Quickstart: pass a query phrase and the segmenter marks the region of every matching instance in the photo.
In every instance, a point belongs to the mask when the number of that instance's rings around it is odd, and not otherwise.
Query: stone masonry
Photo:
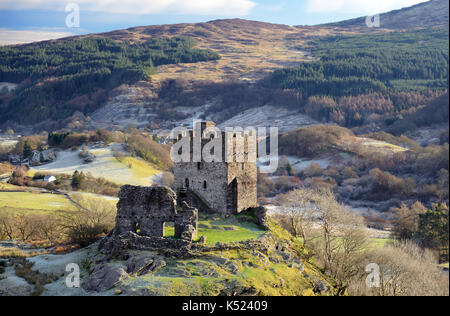
[[[193,162],[192,155],[194,148],[193,141],[196,131],[190,131],[188,135],[190,138],[191,162],[178,162],[174,164],[174,187],[178,195],[180,201],[186,201],[191,205],[196,207],[202,212],[212,212],[221,214],[224,216],[239,213],[250,208],[258,207],[257,196],[257,179],[256,146],[254,151],[251,150],[250,141],[251,139],[247,133],[240,133],[244,143],[243,148],[243,153],[244,157],[241,161],[237,159],[238,152],[236,144],[236,136],[233,137],[232,148],[228,149],[232,152],[233,160],[227,162],[225,156],[227,152],[226,141],[227,134],[224,132],[218,132],[213,122],[197,122],[201,125],[195,129],[202,134],[201,147],[202,152],[205,145],[211,140],[217,137],[222,137],[222,160],[219,162],[207,162],[202,158],[202,162]],[[248,158],[254,154],[254,160]]]
[[[185,202],[182,207],[177,209],[176,195],[170,188],[164,187],[140,187],[127,185],[122,187],[119,193],[119,201],[117,208],[116,225],[114,231],[114,235],[118,235],[128,232],[136,233],[141,236],[150,237],[164,237],[164,231],[165,223],[173,222],[175,227],[175,237],[181,239],[192,242],[197,237],[198,213],[197,209],[189,207]]]

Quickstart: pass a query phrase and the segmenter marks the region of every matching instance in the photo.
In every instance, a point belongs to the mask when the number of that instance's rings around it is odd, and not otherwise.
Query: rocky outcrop
[[[127,273],[138,276],[147,274],[148,273],[153,273],[166,266],[166,262],[159,257],[149,257],[143,256],[141,257],[132,257],[126,262],[127,268]]]
[[[128,277],[128,274],[123,267],[110,265],[111,264],[106,264],[102,265],[97,265],[91,273],[88,279],[84,285],[84,289],[89,292],[100,292],[109,290]]]

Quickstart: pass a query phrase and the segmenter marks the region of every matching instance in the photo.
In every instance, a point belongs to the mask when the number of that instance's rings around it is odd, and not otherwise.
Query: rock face
[[[93,291],[97,292],[106,291],[112,288],[120,282],[128,277],[127,272],[121,267],[116,267],[109,265],[97,265],[90,275],[89,279],[87,281],[84,285],[84,289],[87,291]]]

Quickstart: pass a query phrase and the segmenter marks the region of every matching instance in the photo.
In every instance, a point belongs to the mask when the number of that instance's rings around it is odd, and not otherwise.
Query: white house
[[[48,175],[44,177],[44,182],[51,183],[56,181],[57,180],[55,176]]]

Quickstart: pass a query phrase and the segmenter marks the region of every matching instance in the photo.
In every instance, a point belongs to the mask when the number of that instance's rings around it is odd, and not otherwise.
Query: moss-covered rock
[[[183,295],[194,296],[207,295],[211,296],[226,295],[310,296],[315,295],[333,295],[337,294],[334,281],[323,275],[318,267],[309,259],[308,252],[299,240],[294,238],[274,221],[268,220],[269,231],[257,239],[229,242],[220,242],[213,245],[205,245],[199,244],[193,248],[191,255],[185,258],[166,257],[153,253],[151,258],[139,260],[133,258],[146,258],[144,253],[134,250],[124,257],[129,257],[128,262],[144,262],[143,266],[151,262],[166,262],[154,271],[143,269],[146,273],[131,271],[125,271],[130,275],[116,285],[116,290],[120,290],[121,295],[158,295],[179,296]],[[136,268],[136,264],[128,266]],[[115,264],[120,263],[116,258]]]

